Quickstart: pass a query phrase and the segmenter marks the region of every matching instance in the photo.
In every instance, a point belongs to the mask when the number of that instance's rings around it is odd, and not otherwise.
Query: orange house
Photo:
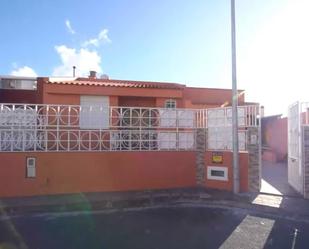
[[[93,71],[88,78],[55,78],[39,77],[35,79],[27,79],[28,89],[18,89],[18,77],[14,83],[9,79],[1,85],[0,97],[1,101],[0,122],[0,191],[0,197],[9,196],[24,196],[83,192],[118,191],[187,187],[196,187],[197,172],[197,153],[195,144],[197,128],[207,128],[204,124],[198,127],[191,122],[198,114],[203,117],[207,108],[231,106],[232,93],[231,89],[200,88],[188,87],[182,84],[157,82],[98,79]],[[218,151],[210,150],[203,152],[205,187],[233,190],[232,154],[229,148]],[[119,116],[108,115],[106,120],[100,113],[90,116],[86,113],[82,113],[83,108],[91,108],[98,105],[109,110],[130,110],[128,117],[120,112],[123,123],[119,122]],[[241,191],[248,191],[248,169],[249,159],[248,152],[245,150],[240,153],[240,183]],[[239,106],[246,106],[244,91],[239,91]],[[57,113],[50,117],[48,106],[52,106]],[[174,110],[185,115],[180,119],[174,117]],[[76,107],[77,115],[67,114]],[[142,112],[147,114],[147,118],[139,116]],[[160,114],[160,123],[155,123]],[[119,123],[111,125],[115,119]],[[140,110],[139,115],[133,110]],[[218,155],[221,160],[215,161]],[[246,113],[246,117],[254,117]],[[76,116],[80,120],[75,122]],[[19,119],[18,123],[13,119]],[[221,123],[219,119],[214,121]]]
[[[18,91],[14,89],[4,88],[0,93],[1,103],[25,103],[48,104],[64,104],[77,105],[81,104],[81,96],[103,96],[108,97],[108,104],[111,106],[151,107],[197,108],[207,108],[225,106],[231,105],[232,93],[231,89],[202,88],[188,87],[182,84],[176,83],[151,82],[145,81],[116,80],[112,79],[99,79],[94,76],[90,76],[87,78],[55,78],[37,77],[37,88],[32,91],[19,89]],[[244,91],[239,90],[239,105],[245,105]]]

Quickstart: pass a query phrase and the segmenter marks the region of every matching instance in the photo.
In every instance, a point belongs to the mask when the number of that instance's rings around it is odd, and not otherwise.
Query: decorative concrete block
[[[252,192],[258,192],[260,191],[261,183],[261,159],[260,140],[260,136],[259,127],[249,127],[247,131],[247,148],[249,155],[249,164],[248,173],[249,191]]]

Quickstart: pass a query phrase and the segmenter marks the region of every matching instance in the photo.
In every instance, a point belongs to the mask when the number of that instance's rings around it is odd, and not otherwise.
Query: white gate
[[[302,146],[301,113],[301,103],[297,102],[289,106],[288,113],[288,181],[291,186],[299,193],[303,194],[303,175],[302,152]]]

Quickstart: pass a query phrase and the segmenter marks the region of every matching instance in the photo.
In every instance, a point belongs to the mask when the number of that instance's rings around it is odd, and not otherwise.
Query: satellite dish
[[[102,76],[101,74],[101,79],[109,80],[109,76],[107,74],[103,74]]]

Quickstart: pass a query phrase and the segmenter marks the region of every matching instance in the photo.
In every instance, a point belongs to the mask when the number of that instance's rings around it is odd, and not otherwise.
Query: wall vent
[[[228,168],[226,167],[211,166],[207,166],[207,178],[213,180],[228,181]]]

